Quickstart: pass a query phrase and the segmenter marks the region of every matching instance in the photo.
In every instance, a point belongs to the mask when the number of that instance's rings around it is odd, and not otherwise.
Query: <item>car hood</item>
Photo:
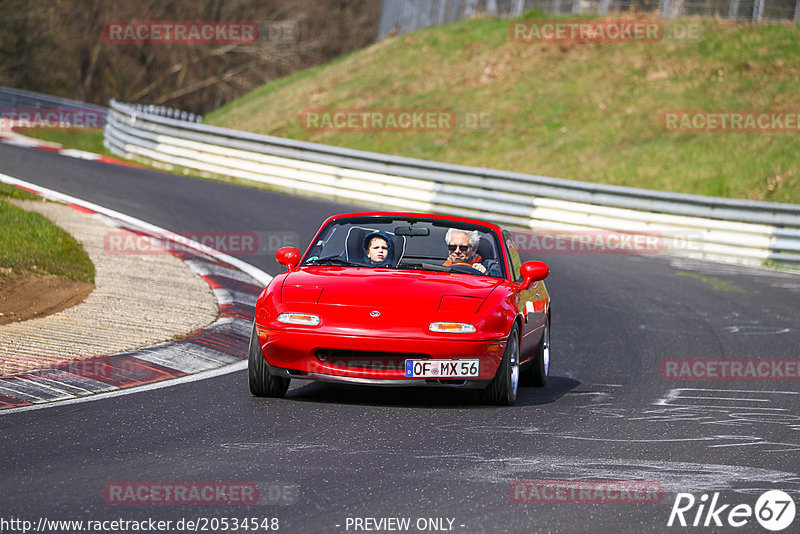
[[[359,306],[408,310],[419,309],[447,311],[451,308],[475,313],[480,305],[498,284],[502,283],[502,279],[456,273],[324,266],[304,268],[288,274],[283,283],[281,299],[284,303],[300,302],[332,305]]]

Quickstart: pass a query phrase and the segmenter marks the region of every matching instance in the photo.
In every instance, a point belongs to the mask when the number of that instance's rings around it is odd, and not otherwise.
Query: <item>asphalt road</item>
[[[261,399],[250,396],[245,372],[111,399],[0,416],[0,531],[17,532],[7,520],[138,520],[150,518],[173,522],[167,530],[175,533],[178,519],[207,521],[207,531],[223,532],[222,518],[277,518],[280,532],[388,532],[393,523],[371,523],[365,518],[410,518],[409,532],[429,531],[484,532],[768,532],[751,516],[741,529],[727,526],[728,511],[736,504],[754,505],[762,492],[775,489],[790,493],[800,508],[800,382],[767,380],[731,381],[675,381],[662,378],[661,363],[671,358],[800,358],[800,275],[687,260],[657,255],[551,254],[537,256],[552,267],[547,283],[553,300],[553,357],[548,387],[522,390],[516,407],[482,407],[468,391],[370,388],[294,381],[286,399]],[[41,151],[0,145],[0,172],[81,198],[178,232],[241,231],[296,238],[303,248],[327,215],[363,208],[209,181],[72,159]],[[261,497],[256,505],[111,505],[103,490],[125,482],[174,482],[222,481],[258,484]],[[510,483],[523,480],[654,481],[663,491],[658,503],[514,503],[509,496]],[[666,526],[678,493],[692,492],[699,502],[684,514],[688,523],[695,520],[703,493],[730,507],[719,515],[723,528],[701,513],[699,527]],[[280,269],[271,255],[238,256],[273,275]],[[798,532],[799,518],[784,532]]]

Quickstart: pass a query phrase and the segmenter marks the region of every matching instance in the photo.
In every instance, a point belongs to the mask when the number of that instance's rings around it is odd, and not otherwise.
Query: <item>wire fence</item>
[[[379,30],[378,41],[390,36],[428,27],[440,25],[480,15],[517,18],[528,10],[537,8],[550,15],[598,15],[603,16],[631,11],[642,12],[658,12],[663,18],[674,18],[684,16],[698,16],[722,18],[746,22],[800,22],[800,0],[383,0]]]

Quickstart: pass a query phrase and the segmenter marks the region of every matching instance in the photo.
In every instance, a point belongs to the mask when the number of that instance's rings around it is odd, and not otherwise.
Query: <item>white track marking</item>
[[[149,391],[221,376],[247,369],[247,359],[242,361],[213,370],[162,381],[141,386],[132,387],[94,395],[66,400],[25,406],[0,410],[0,416],[8,415],[13,413],[24,412],[67,405],[89,402]]]

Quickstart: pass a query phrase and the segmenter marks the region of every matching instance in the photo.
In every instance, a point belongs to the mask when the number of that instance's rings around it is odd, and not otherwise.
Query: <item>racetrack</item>
[[[0,518],[96,520],[118,519],[279,518],[281,532],[355,532],[352,518],[412,518],[448,518],[457,532],[662,532],[683,529],[666,527],[677,492],[720,493],[719,503],[754,505],[760,493],[773,489],[789,492],[800,504],[800,380],[672,381],[661,378],[660,365],[666,358],[800,358],[800,275],[649,255],[601,254],[551,254],[537,257],[552,267],[547,284],[553,300],[553,357],[548,386],[540,390],[525,388],[513,408],[482,407],[468,391],[370,388],[294,381],[286,399],[252,398],[244,371],[161,389],[84,403],[0,416]],[[295,236],[303,249],[327,215],[365,208],[138,169],[78,160],[36,150],[0,145],[0,172],[108,207],[176,232],[256,232]],[[110,505],[103,497],[106,484],[133,481],[167,482],[204,481],[256,482],[262,494],[258,505]],[[658,482],[664,491],[661,503],[517,504],[509,499],[509,483],[522,480],[641,480]],[[272,275],[280,271],[274,257],[262,254],[238,256]],[[699,532],[767,532],[752,518],[744,528],[694,527]],[[696,506],[685,518],[694,521]],[[798,518],[787,531],[797,532]]]

